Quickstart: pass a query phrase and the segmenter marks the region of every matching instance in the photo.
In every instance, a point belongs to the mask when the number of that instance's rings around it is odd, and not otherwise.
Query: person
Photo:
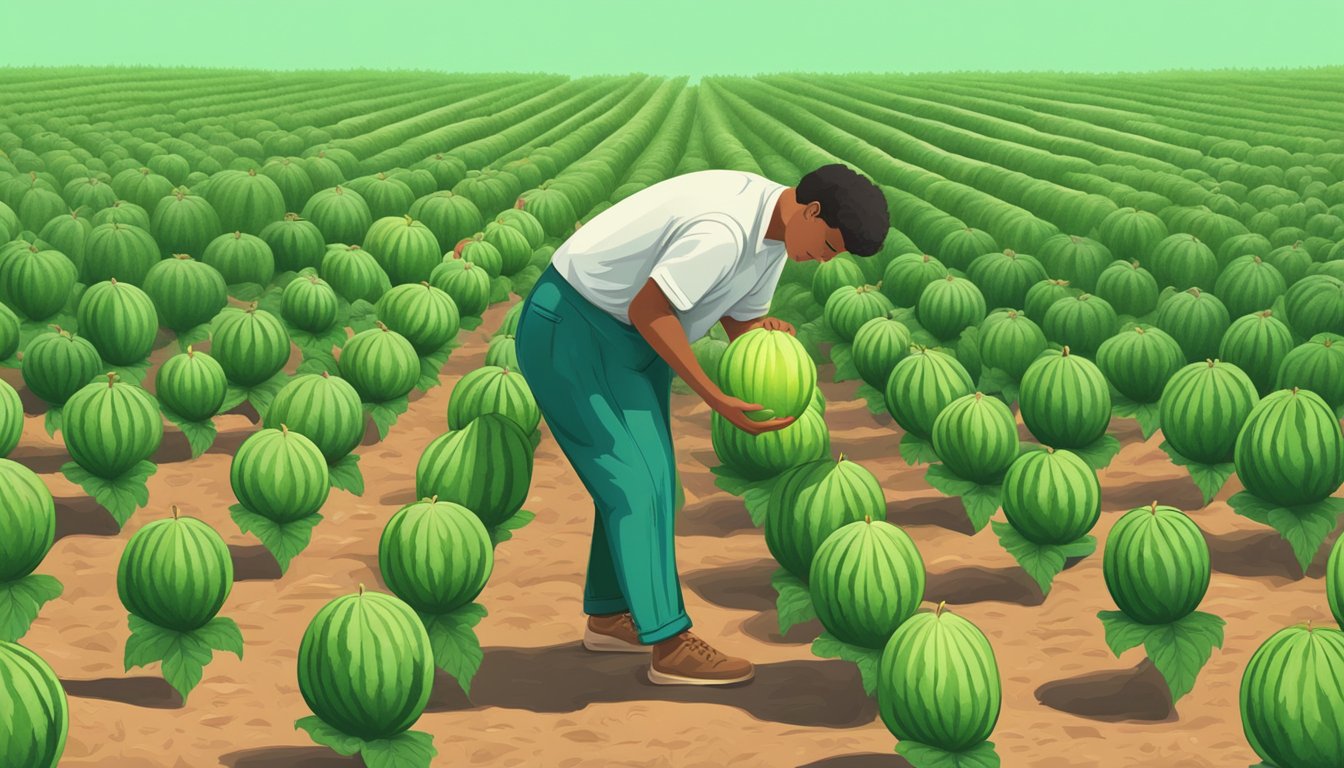
[[[879,251],[890,224],[885,197],[874,183],[842,164],[817,167],[791,188],[752,173],[723,170],[696,171],[664,180],[628,196],[588,221],[555,250],[552,261],[524,302],[515,336],[518,365],[552,434],[594,501],[595,517],[583,599],[587,622],[583,643],[589,650],[650,653],[649,679],[656,684],[727,684],[750,680],[755,670],[749,660],[727,656],[691,632],[675,563],[674,520],[677,476],[670,427],[670,384],[675,373],[714,410],[739,429],[755,434],[787,427],[792,418],[755,421],[746,414],[762,408],[723,393],[700,367],[689,345],[720,322],[731,340],[756,327],[795,333],[790,324],[765,316],[787,259],[826,261],[843,252],[866,257]]]

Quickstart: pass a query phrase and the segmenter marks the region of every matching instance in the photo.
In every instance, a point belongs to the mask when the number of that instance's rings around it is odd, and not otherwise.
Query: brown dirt
[[[16,458],[41,473],[58,500],[59,540],[40,570],[64,582],[65,595],[47,606],[24,642],[51,663],[70,693],[71,731],[62,766],[145,767],[319,768],[360,764],[312,744],[293,722],[309,714],[296,686],[296,652],[305,626],[322,604],[363,584],[382,589],[376,562],[377,539],[389,515],[412,499],[414,466],[425,445],[445,429],[447,397],[459,376],[482,364],[488,336],[504,315],[498,307],[450,360],[441,385],[413,403],[386,441],[359,448],[367,490],[362,498],[334,491],[310,545],[282,579],[268,554],[230,521],[229,456],[254,425],[238,414],[220,418],[221,437],[214,450],[193,461],[175,433],[164,440],[150,501],[119,533],[106,514],[59,474],[65,450],[30,416]],[[821,627],[813,621],[780,638],[770,580],[774,561],[739,501],[714,487],[707,407],[692,396],[675,395],[674,429],[688,501],[678,520],[678,557],[686,602],[697,633],[758,665],[755,681],[730,688],[654,686],[643,675],[648,660],[635,654],[592,654],[581,648],[581,592],[593,512],[582,487],[549,437],[540,444],[528,507],[538,518],[499,548],[494,573],[480,601],[490,612],[477,629],[486,654],[469,699],[442,673],[428,709],[416,727],[434,735],[441,765],[588,767],[600,766],[877,768],[905,766],[851,664],[813,657],[808,644]],[[873,471],[887,489],[889,518],[913,535],[929,570],[927,599],[945,601],[990,636],[1004,680],[1003,712],[993,737],[1005,767],[1174,766],[1222,768],[1255,762],[1240,730],[1237,687],[1249,656],[1274,630],[1306,619],[1329,622],[1322,577],[1324,556],[1300,579],[1290,549],[1276,534],[1233,514],[1225,503],[1235,481],[1205,510],[1192,483],[1158,448],[1160,436],[1143,443],[1130,421],[1112,425],[1126,447],[1102,477],[1105,513],[1095,532],[1101,542],[1121,511],[1155,500],[1190,510],[1210,541],[1214,576],[1202,609],[1227,619],[1226,641],[1173,712],[1160,678],[1136,649],[1117,660],[1106,647],[1096,612],[1114,608],[1103,583],[1099,552],[1060,574],[1046,600],[987,530],[970,538],[959,503],[942,497],[897,457],[898,432],[888,419],[871,417],[849,384],[824,384],[833,446]],[[170,503],[214,526],[231,546],[238,580],[221,614],[239,622],[246,644],[244,660],[218,654],[185,706],[154,668],[123,671],[127,618],[112,581],[128,535],[167,512]]]

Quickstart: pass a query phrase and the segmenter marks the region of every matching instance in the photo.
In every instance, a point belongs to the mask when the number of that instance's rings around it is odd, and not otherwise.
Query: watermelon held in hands
[[[68,700],[58,677],[48,664],[33,652],[17,644],[0,641],[0,692],[7,704],[7,716],[0,719],[0,765],[28,768],[57,768],[64,752],[69,726]]]
[[[802,416],[816,387],[817,375],[816,366],[801,343],[789,332],[755,328],[732,340],[719,363],[719,380],[725,393],[748,403],[760,405],[762,410],[747,414],[754,420],[762,421],[777,418]]]
[[[418,612],[429,614],[446,614],[474,600],[484,588],[493,569],[494,551],[489,532],[476,514],[461,505],[431,497],[402,507],[391,517],[381,535],[378,551],[379,569],[389,589]]]
[[[1338,672],[1344,665],[1344,632],[1330,628],[1313,627],[1309,624],[1284,628],[1266,640],[1251,657],[1245,668],[1240,687],[1240,707],[1244,733],[1253,750],[1271,766],[1328,766],[1336,764],[1344,750],[1344,737],[1335,725],[1344,721],[1344,679]]]
[[[1108,589],[1119,609],[1133,621],[1150,625],[1170,624],[1184,618],[1198,607],[1208,588],[1211,572],[1209,548],[1198,526],[1180,510],[1154,503],[1149,506],[1130,510],[1113,527],[1107,539],[1103,556],[1103,575]]]
[[[428,702],[433,683],[433,653],[427,631],[411,607],[391,595],[365,591],[361,585],[359,593],[336,598],[318,611],[302,637],[298,655],[298,684],[304,700],[322,722],[346,734],[368,741],[389,739],[403,733],[417,721]]]
[[[231,592],[234,574],[231,556],[222,538],[209,525],[195,518],[181,516],[174,505],[171,517],[153,521],[136,532],[127,543],[117,570],[117,592],[122,603],[131,614],[164,628],[189,633],[203,626],[214,618]]]
[[[823,626],[840,641],[881,651],[894,631],[915,613],[923,599],[926,579],[924,563],[913,540],[899,527],[866,515],[864,520],[847,524],[825,538],[814,555],[807,580],[814,607]]]

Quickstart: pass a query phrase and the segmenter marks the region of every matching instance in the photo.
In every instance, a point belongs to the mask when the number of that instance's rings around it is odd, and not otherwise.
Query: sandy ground
[[[40,569],[65,583],[64,597],[47,605],[24,642],[51,663],[68,690],[72,723],[63,766],[309,768],[360,764],[312,744],[293,722],[309,714],[296,685],[296,655],[302,632],[321,605],[363,583],[379,589],[377,538],[390,515],[413,498],[413,467],[426,444],[446,429],[446,401],[457,378],[482,364],[488,336],[504,314],[501,305],[450,359],[441,385],[414,402],[384,442],[368,441],[358,450],[368,490],[362,498],[334,491],[310,545],[283,578],[261,544],[238,530],[228,515],[230,456],[254,427],[244,415],[220,417],[220,438],[210,452],[193,461],[180,434],[170,431],[157,457],[149,507],[138,511],[123,531],[58,473],[65,449],[43,432],[40,416],[29,416],[21,446],[12,457],[40,473],[57,498],[58,542]],[[581,590],[592,519],[591,502],[552,440],[542,440],[529,501],[538,518],[498,549],[494,574],[480,600],[490,612],[477,629],[486,654],[469,699],[443,674],[418,729],[433,733],[441,765],[580,767],[597,766],[878,768],[905,766],[851,664],[813,657],[808,646],[821,627],[813,621],[779,637],[770,577],[775,565],[740,501],[714,487],[708,408],[692,396],[675,395],[675,435],[688,501],[678,520],[678,564],[696,633],[758,665],[754,681],[730,688],[654,686],[644,676],[647,658],[631,654],[592,654],[582,648]],[[1207,664],[1194,689],[1173,711],[1161,679],[1136,649],[1117,660],[1106,647],[1097,611],[1114,609],[1102,579],[1100,552],[1060,574],[1046,600],[987,529],[971,537],[958,501],[941,497],[897,457],[898,430],[888,419],[871,416],[849,384],[824,384],[832,446],[875,472],[887,490],[889,520],[903,526],[917,542],[929,570],[927,600],[945,600],[989,635],[1002,673],[1005,700],[994,738],[1005,767],[1163,766],[1224,768],[1256,762],[1239,725],[1238,688],[1245,664],[1259,643],[1282,626],[1308,619],[1328,623],[1321,556],[1303,579],[1287,546],[1276,534],[1233,514],[1224,500],[1239,488],[1234,480],[1210,507],[1193,512],[1211,546],[1214,575],[1202,609],[1227,619],[1225,646]],[[247,644],[243,661],[219,653],[185,706],[154,668],[122,671],[128,621],[112,580],[126,540],[139,526],[168,513],[170,503],[214,526],[231,546],[238,580],[221,614],[237,620]],[[1102,540],[1121,512],[1154,500],[1195,511],[1201,498],[1188,477],[1128,421],[1111,425],[1126,447],[1102,477],[1105,513],[1094,533]]]

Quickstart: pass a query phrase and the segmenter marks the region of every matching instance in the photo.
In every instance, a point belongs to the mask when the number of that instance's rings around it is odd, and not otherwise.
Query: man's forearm
[[[689,387],[704,400],[712,402],[721,392],[704,371],[694,354],[684,330],[671,305],[656,283],[650,279],[639,292],[630,307],[629,316],[632,324],[656,352]]]

